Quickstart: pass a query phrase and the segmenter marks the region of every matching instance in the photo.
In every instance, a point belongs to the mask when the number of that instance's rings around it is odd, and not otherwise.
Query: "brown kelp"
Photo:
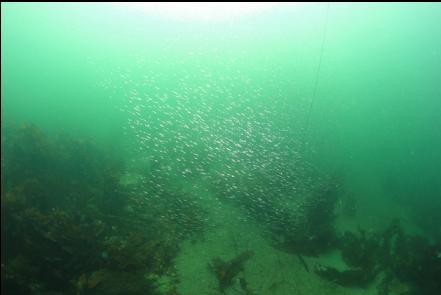
[[[141,202],[136,197],[136,189],[121,185],[120,178],[125,168],[122,160],[106,152],[89,140],[72,138],[68,136],[49,136],[34,125],[24,124],[20,126],[2,127],[2,186],[1,190],[2,234],[2,289],[8,294],[134,294],[159,294],[155,284],[155,277],[172,273],[170,266],[179,249],[179,243],[188,236],[179,234],[179,230],[185,230],[189,223],[179,223],[175,218],[192,218],[192,225],[202,227],[199,208],[187,204],[184,209],[179,203],[169,203],[170,212],[181,212],[172,219],[157,219],[160,208],[154,207],[147,201]],[[182,192],[174,192],[173,198]]]
[[[245,251],[228,261],[224,261],[218,257],[213,259],[210,265],[211,269],[215,275],[218,281],[220,291],[223,292],[228,288],[233,285],[234,281],[237,277],[242,270],[243,272],[244,263],[251,258],[255,253],[251,251]],[[248,288],[243,278],[242,280],[240,288],[248,290]]]
[[[341,252],[344,260],[350,269],[345,270],[338,270],[331,266],[316,265],[315,272],[323,278],[344,286],[366,287],[373,282],[376,277],[382,273],[385,274],[377,287],[381,295],[390,293],[394,288],[406,290],[407,294],[424,294],[430,295],[439,294],[441,290],[441,285],[437,279],[441,274],[441,260],[439,256],[441,249],[441,242],[434,243],[421,236],[413,236],[405,234],[398,221],[394,221],[387,229],[381,232],[371,232],[367,233],[361,228],[357,234],[347,232],[340,237],[337,247]]]

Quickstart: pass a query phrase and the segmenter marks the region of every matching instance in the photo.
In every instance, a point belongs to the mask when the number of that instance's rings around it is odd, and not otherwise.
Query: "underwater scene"
[[[70,295],[283,295],[440,295],[441,287],[441,3],[423,3],[69,3],[1,3],[1,294]]]

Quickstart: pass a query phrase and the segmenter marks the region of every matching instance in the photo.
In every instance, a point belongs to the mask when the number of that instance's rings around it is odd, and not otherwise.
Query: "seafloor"
[[[441,240],[417,223],[410,210],[389,198],[375,178],[365,180],[364,190],[347,192],[344,180],[323,176],[317,177],[295,192],[276,193],[280,185],[277,178],[264,178],[265,174],[245,179],[225,179],[207,169],[191,177],[176,177],[181,173],[171,173],[171,163],[162,163],[153,157],[146,161],[121,159],[115,152],[108,151],[89,140],[73,138],[65,134],[49,136],[36,126],[29,124],[2,126],[2,184],[1,188],[2,232],[2,291],[6,294],[187,294],[322,294],[441,295]]]

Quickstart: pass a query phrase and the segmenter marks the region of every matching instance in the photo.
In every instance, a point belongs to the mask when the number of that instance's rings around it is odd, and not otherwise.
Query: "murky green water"
[[[437,3],[225,4],[161,4],[143,4],[1,3],[2,236],[2,289],[8,294],[422,294],[439,294],[441,287],[441,185],[439,174],[441,163],[441,5]]]

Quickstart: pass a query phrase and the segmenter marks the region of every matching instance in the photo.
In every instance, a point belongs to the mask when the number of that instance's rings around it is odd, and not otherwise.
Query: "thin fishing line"
[[[312,98],[311,98],[309,107],[307,115],[307,121],[305,129],[305,133],[304,144],[306,144],[308,138],[309,130],[311,122],[311,117],[316,98],[317,94],[318,85],[321,71],[322,61],[325,44],[327,35],[329,15],[330,5],[329,1],[326,6],[325,19],[321,44],[318,64],[313,88]]]

